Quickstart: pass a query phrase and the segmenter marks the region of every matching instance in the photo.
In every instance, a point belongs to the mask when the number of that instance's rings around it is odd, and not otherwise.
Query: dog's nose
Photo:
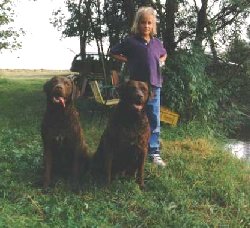
[[[136,96],[137,94],[137,98],[141,99],[142,97],[143,99],[143,93],[141,92],[137,92]]]
[[[63,88],[61,84],[59,84],[55,86],[55,89],[62,90]]]

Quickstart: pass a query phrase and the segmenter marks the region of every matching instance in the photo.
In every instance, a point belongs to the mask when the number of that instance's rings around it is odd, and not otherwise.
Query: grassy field
[[[63,72],[48,72],[38,73],[30,72],[29,76],[25,77],[25,71],[22,71],[22,77],[0,71],[0,227],[165,227],[250,227],[250,175],[249,164],[235,158],[229,153],[222,150],[222,146],[211,135],[212,130],[193,123],[172,128],[168,126],[162,126],[162,138],[163,142],[162,155],[167,162],[167,167],[163,169],[158,168],[147,162],[145,174],[145,181],[146,189],[141,192],[134,180],[119,179],[115,181],[107,188],[101,188],[95,185],[91,177],[87,175],[82,177],[84,184],[81,193],[75,194],[68,189],[64,182],[58,182],[49,194],[43,194],[41,187],[42,159],[42,148],[40,132],[41,121],[45,107],[45,95],[42,90],[45,80],[53,75]],[[91,118],[88,112],[88,100],[78,100],[77,106],[80,112],[81,120],[90,150],[94,152],[97,146],[105,124],[99,122],[97,118]]]

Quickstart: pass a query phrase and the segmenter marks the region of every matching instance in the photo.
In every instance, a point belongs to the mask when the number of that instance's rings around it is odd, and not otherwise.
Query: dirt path
[[[29,79],[36,78],[36,79],[40,78],[44,79],[59,75],[62,76],[72,74],[72,72],[65,70],[52,70],[36,69],[32,70],[20,69],[0,69],[0,78],[5,78],[22,79],[26,78]]]

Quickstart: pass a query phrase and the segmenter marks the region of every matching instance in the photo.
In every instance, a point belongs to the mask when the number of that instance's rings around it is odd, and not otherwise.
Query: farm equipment
[[[90,81],[96,81],[100,84],[100,88],[103,89],[103,92],[106,97],[108,94],[108,89],[112,87],[112,77],[111,72],[120,68],[121,68],[121,64],[115,62],[106,55],[102,55],[95,53],[85,53],[87,54],[83,56],[79,54],[75,56],[72,62],[70,70],[71,71],[76,75],[77,75],[77,84],[80,91],[80,96],[87,95],[90,88],[90,87],[88,83]]]

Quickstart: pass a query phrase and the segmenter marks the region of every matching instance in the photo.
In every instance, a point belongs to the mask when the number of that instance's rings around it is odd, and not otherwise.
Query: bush
[[[236,75],[238,71],[232,71],[232,66],[226,63],[220,62],[215,63],[211,61],[209,56],[207,56],[201,51],[194,49],[191,51],[180,50],[170,57],[165,68],[163,71],[167,78],[163,84],[162,97],[162,103],[180,114],[182,122],[188,122],[193,120],[197,120],[202,122],[209,123],[226,132],[231,132],[241,125],[244,120],[242,114],[238,100],[235,94],[236,92],[242,90],[238,83],[234,82],[238,80]],[[237,78],[229,83],[224,83],[224,80],[232,77]]]

